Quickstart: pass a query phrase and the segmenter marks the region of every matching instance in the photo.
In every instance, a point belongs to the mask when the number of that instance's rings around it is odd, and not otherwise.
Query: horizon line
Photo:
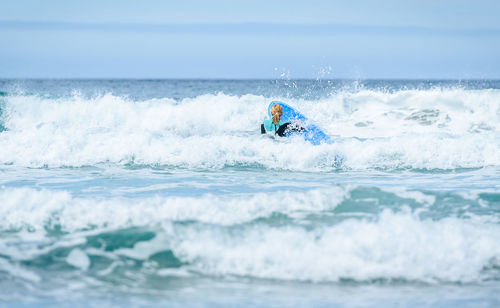
[[[372,25],[337,23],[292,23],[258,22],[190,23],[119,23],[48,21],[0,20],[0,29],[7,30],[61,31],[91,31],[124,32],[156,33],[175,34],[187,33],[192,34],[246,34],[319,35],[364,35],[368,34],[391,35],[444,36],[500,36],[500,28],[452,28],[416,26],[409,25],[405,26]]]

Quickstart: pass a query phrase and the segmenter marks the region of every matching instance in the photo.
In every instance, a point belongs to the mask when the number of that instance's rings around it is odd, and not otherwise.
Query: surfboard
[[[294,108],[283,102],[279,101],[272,101],[268,107],[268,114],[271,118],[271,107],[277,104],[282,106],[283,110],[283,114],[281,118],[282,121],[299,124],[300,126],[304,127],[304,131],[300,133],[304,136],[304,139],[314,145],[318,145],[322,143],[326,143],[330,144],[333,143],[333,139],[329,136],[318,126],[311,121],[304,115]]]

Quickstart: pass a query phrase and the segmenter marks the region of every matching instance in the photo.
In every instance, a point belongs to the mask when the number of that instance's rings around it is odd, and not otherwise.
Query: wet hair
[[[281,105],[276,104],[271,107],[271,113],[273,122],[276,126],[278,124],[280,119],[283,114],[283,109]]]

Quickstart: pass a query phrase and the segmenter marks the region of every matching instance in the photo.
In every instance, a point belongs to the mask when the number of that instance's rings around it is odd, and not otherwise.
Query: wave
[[[109,94],[88,98],[75,95],[70,98],[45,98],[37,96],[14,95],[5,97],[1,123],[5,130],[0,133],[0,164],[11,164],[33,167],[50,167],[95,165],[101,163],[171,166],[182,168],[222,168],[230,166],[259,166],[264,168],[309,171],[330,171],[339,168],[335,155],[339,154],[344,157],[342,168],[353,169],[441,169],[474,168],[500,165],[499,150],[500,90],[431,89],[427,90],[404,90],[392,92],[361,90],[357,92],[340,92],[326,98],[316,100],[290,99],[285,101],[301,110],[334,137],[336,142],[330,145],[312,146],[300,138],[277,140],[260,135],[259,125],[266,116],[267,104],[272,98],[255,95],[236,96],[223,94],[205,95],[177,100],[168,98],[137,101]]]
[[[207,194],[197,198],[193,197],[161,197],[157,196],[143,199],[127,199],[123,198],[97,199],[75,198],[67,191],[58,191],[36,190],[29,188],[22,188],[14,189],[6,188],[0,190],[0,198],[3,203],[0,209],[0,230],[7,231],[15,231],[28,230],[32,231],[57,230],[64,232],[71,232],[98,229],[105,229],[124,228],[149,225],[166,221],[196,221],[202,223],[225,225],[230,225],[250,222],[256,219],[269,217],[274,213],[285,215],[296,212],[305,211],[334,209],[342,200],[347,191],[345,188],[335,188],[324,191],[313,191],[301,193],[284,191],[270,196],[266,193],[246,194],[234,197],[224,197]]]
[[[349,280],[364,282],[376,280],[388,280],[417,281],[429,283],[444,282],[456,282],[469,283],[499,278],[499,265],[500,249],[496,244],[500,231],[500,225],[485,225],[453,218],[436,221],[419,219],[411,215],[402,213],[397,214],[387,210],[382,213],[376,221],[358,220],[347,220],[337,225],[309,230],[305,228],[287,226],[282,228],[254,227],[227,233],[226,229],[209,228],[189,228],[182,226],[166,226],[166,238],[172,238],[170,248],[181,261],[189,264],[202,273],[219,276],[235,275],[271,279],[334,282]]]
[[[18,279],[34,282],[41,281],[46,262],[65,271],[80,273],[99,279],[118,279],[132,269],[139,276],[183,277],[202,276],[228,277],[239,276],[263,279],[326,282],[340,282],[353,281],[370,283],[376,281],[440,283],[445,282],[476,283],[500,278],[500,248],[497,244],[500,230],[496,199],[479,194],[464,197],[454,194],[441,195],[416,191],[383,191],[357,187],[334,187],[303,192],[260,193],[223,196],[125,198],[110,198],[106,199],[75,197],[65,191],[49,191],[24,188],[3,188],[0,193],[3,204],[0,208],[0,270]],[[371,199],[374,206],[366,206]]]
[[[382,190],[376,187],[347,185],[313,189],[305,192],[282,190],[272,192],[244,193],[233,195],[203,194],[199,196],[164,196],[156,195],[139,198],[112,197],[104,198],[93,198],[75,197],[67,191],[38,190],[31,188],[0,188],[0,199],[2,203],[0,210],[0,231],[9,232],[31,231],[38,232],[58,232],[63,234],[77,232],[147,226],[169,221],[178,222],[190,222],[226,226],[246,224],[258,221],[271,224],[275,222],[274,218],[291,218],[286,222],[304,224],[304,219],[312,224],[334,223],[353,217],[374,217],[386,209],[400,212],[402,206],[410,208],[421,217],[438,220],[448,217],[456,217],[462,219],[486,216],[493,222],[500,221],[498,209],[499,194],[494,191],[471,192],[466,195],[460,193],[423,191],[398,188],[386,188]],[[320,216],[326,213],[327,217],[334,216],[331,221]],[[315,221],[315,215],[319,215],[320,221]]]

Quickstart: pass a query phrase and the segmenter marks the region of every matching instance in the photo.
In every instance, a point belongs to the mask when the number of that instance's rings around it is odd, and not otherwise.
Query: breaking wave
[[[475,168],[500,165],[500,158],[497,154],[500,150],[500,90],[429,89],[425,90],[402,90],[394,92],[363,90],[356,92],[341,92],[319,100],[290,99],[286,100],[316,122],[337,141],[333,144],[312,145],[299,138],[280,140],[260,135],[259,125],[266,116],[267,104],[272,98],[250,94],[239,96],[220,94],[210,94],[176,100],[167,98],[138,101],[109,94],[88,98],[75,95],[69,98],[46,98],[28,95],[13,95],[3,97],[0,139],[0,164],[10,164],[33,167],[85,166],[103,163],[166,166],[182,168],[222,168],[230,166],[257,166],[262,168],[307,171],[335,170],[339,167],[334,155],[340,154],[344,159],[341,168],[357,170],[376,168],[387,169],[440,169]]]
[[[4,236],[0,241],[0,270],[20,279],[37,282],[46,262],[67,272],[73,269],[95,279],[117,278],[130,268],[145,277],[156,276],[189,277],[203,275],[222,277],[239,276],[266,279],[325,282],[357,281],[361,282],[388,281],[435,283],[447,282],[472,283],[500,279],[500,263],[498,198],[477,196],[464,198],[452,193],[446,194],[415,191],[386,191],[364,187],[340,186],[301,192],[284,191],[277,194],[245,194],[226,196],[124,198],[120,197],[106,199],[75,197],[66,191],[51,191],[26,188],[4,188],[0,190],[0,226]],[[439,201],[454,199],[456,204]],[[444,212],[443,206],[453,206]]]

